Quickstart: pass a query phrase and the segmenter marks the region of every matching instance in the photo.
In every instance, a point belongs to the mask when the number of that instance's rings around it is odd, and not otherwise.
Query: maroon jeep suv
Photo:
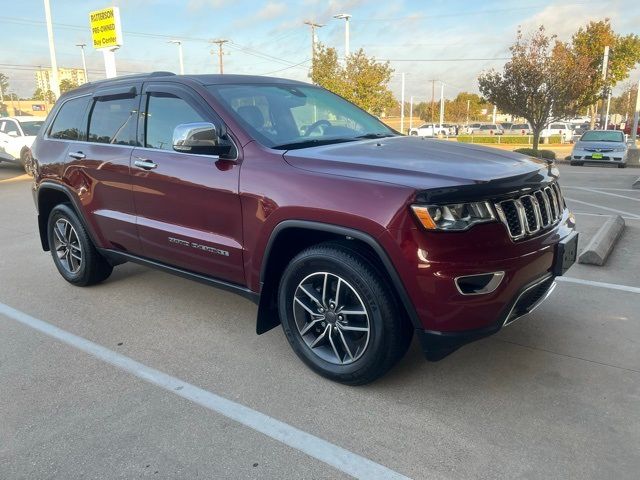
[[[476,146],[402,135],[342,98],[316,86],[290,80],[253,76],[219,75],[177,76],[164,71],[90,83],[62,95],[33,144],[30,160],[36,177],[33,188],[41,240],[64,280],[83,287],[106,280],[116,265],[129,260],[239,293],[257,303],[257,334],[263,333],[280,324],[292,348],[305,363],[321,375],[346,384],[362,384],[380,377],[404,355],[415,332],[428,359],[437,361],[467,342],[492,334],[535,308],[554,288],[554,279],[574,263],[577,245],[574,221],[562,198],[556,166],[517,154]]]

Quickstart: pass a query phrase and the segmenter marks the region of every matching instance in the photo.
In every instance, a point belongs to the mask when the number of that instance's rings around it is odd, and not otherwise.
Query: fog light
[[[472,275],[456,277],[454,281],[459,292],[464,295],[479,295],[491,293],[497,289],[505,275],[505,272],[502,271],[496,272]]]

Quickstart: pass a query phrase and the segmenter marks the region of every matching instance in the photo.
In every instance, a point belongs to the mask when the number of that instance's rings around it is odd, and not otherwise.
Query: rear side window
[[[86,96],[72,99],[69,100],[62,105],[52,125],[49,133],[49,137],[58,139],[73,140],[81,140],[84,134],[82,123],[84,116],[90,97]]]
[[[91,112],[89,121],[88,138],[89,142],[136,146],[136,124],[138,115],[138,97],[133,98],[115,98],[97,99],[94,104]]]

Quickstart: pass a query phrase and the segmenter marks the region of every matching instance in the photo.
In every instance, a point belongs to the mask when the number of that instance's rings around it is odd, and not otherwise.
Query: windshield
[[[311,86],[262,84],[258,85],[244,85],[212,85],[207,87],[217,99],[227,107],[228,111],[241,124],[262,144],[268,147],[278,149],[294,149],[339,142],[352,141],[363,138],[380,138],[397,134],[376,118],[338,96],[326,90]]]
[[[36,121],[21,121],[19,122],[23,131],[25,136],[36,136],[39,130],[43,124],[45,120],[38,120]]]
[[[581,141],[606,142],[624,142],[624,137],[623,132],[619,131],[602,131],[592,130],[584,133],[581,138]]]

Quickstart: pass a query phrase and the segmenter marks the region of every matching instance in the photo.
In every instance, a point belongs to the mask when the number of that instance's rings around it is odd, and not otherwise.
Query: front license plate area
[[[577,257],[578,241],[578,232],[574,232],[560,241],[556,247],[553,269],[554,275],[559,276],[563,275],[575,262]]]
[[[593,153],[592,155],[592,159],[601,159],[603,158],[603,154],[599,153]]]

